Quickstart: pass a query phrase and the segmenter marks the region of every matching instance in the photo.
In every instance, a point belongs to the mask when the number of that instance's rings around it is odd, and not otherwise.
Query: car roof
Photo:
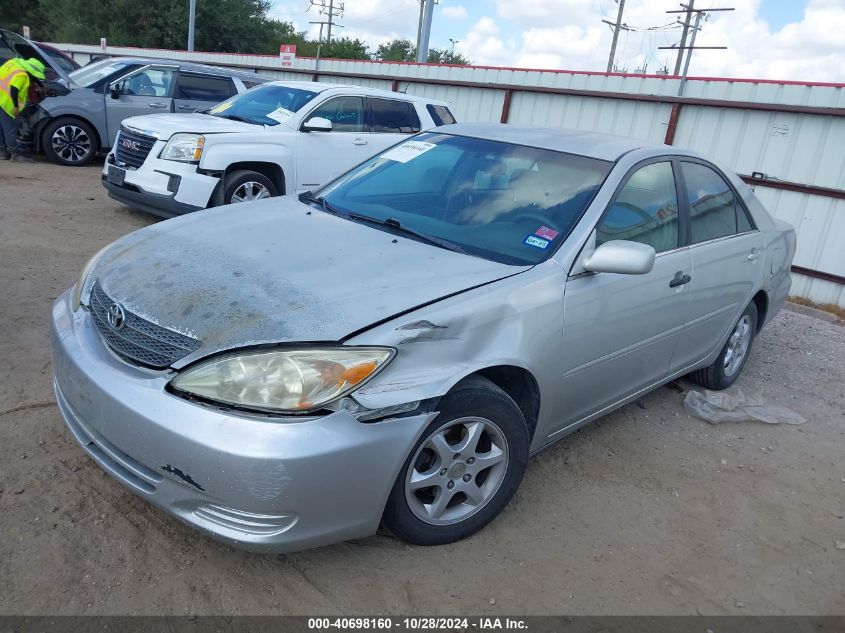
[[[334,90],[341,92],[346,90],[350,90],[362,95],[403,100],[403,101],[429,103],[446,105],[446,102],[415,95],[350,84],[340,84],[324,82],[276,80],[271,82],[271,85],[276,85],[292,87],[319,92]]]
[[[233,70],[220,66],[212,66],[174,59],[144,57],[124,56],[108,58],[109,61],[121,61],[144,64],[164,64],[173,66],[177,66],[184,71],[237,77],[243,80],[263,82],[270,81],[268,77],[246,71]]]
[[[665,153],[674,153],[674,149],[669,146],[638,139],[580,130],[503,124],[457,123],[450,125],[437,127],[430,131],[480,138],[586,156],[602,160],[615,161],[625,154],[638,149],[648,149],[659,150]]]

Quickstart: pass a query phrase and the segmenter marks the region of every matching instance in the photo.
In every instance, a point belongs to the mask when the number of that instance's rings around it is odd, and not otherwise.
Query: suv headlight
[[[172,136],[158,156],[162,159],[184,162],[198,162],[201,157],[204,145],[204,135],[185,133],[177,133]]]
[[[170,384],[173,390],[227,404],[261,411],[279,413],[301,413],[318,409],[358,388],[375,375],[394,357],[396,351],[390,348],[368,347],[343,347],[264,350],[245,352],[213,359],[183,371]]]

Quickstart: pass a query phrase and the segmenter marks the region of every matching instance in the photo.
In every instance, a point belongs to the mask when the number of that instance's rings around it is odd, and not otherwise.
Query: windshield
[[[103,60],[85,66],[74,71],[69,74],[72,81],[79,86],[89,88],[99,81],[131,66],[138,65],[129,60]]]
[[[314,98],[318,93],[291,87],[267,84],[258,86],[238,95],[232,97],[209,110],[208,114],[225,118],[229,118],[259,125],[275,126],[284,121]]]
[[[582,156],[495,141],[437,133],[422,133],[369,160],[315,193],[332,208],[382,221],[391,220],[382,229],[390,230],[398,224],[403,231],[412,231],[452,246],[454,250],[509,264],[530,265],[546,259],[569,234],[609,173],[612,163]]]

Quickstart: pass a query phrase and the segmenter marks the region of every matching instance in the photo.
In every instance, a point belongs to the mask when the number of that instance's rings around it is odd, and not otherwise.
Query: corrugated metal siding
[[[777,179],[843,190],[845,182],[845,118],[825,115],[788,113],[683,105],[673,144],[698,151],[739,173],[762,172]],[[675,96],[680,85],[677,79],[568,72],[331,60],[319,61],[320,80],[388,89],[396,78],[400,91],[446,101],[459,120],[469,122],[499,122],[506,94],[502,86],[544,87],[621,93]],[[672,106],[654,102],[514,91],[509,114],[509,123],[594,130],[660,142],[664,140]],[[794,225],[798,234],[796,265],[845,277],[845,200],[756,186],[757,195],[773,215]],[[845,108],[845,88],[840,85],[801,85],[788,82],[691,79],[686,84],[685,97],[789,105]],[[309,80],[310,75],[282,70],[277,57],[109,47],[109,55],[144,55],[222,65],[247,66],[264,75],[286,80]],[[845,307],[845,285],[794,274],[793,293],[821,303],[834,303]],[[97,46],[55,44],[84,63],[90,55],[102,53]],[[420,83],[424,79],[488,84],[490,88]],[[315,71],[315,59],[297,59],[295,69]],[[354,77],[321,73],[355,73],[384,78]]]

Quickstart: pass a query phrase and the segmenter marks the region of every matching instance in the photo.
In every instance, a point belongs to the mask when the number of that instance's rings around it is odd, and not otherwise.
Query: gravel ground
[[[0,547],[0,614],[269,614],[311,613],[633,614],[845,614],[845,552],[835,545],[845,540],[845,327],[784,310],[757,340],[738,387],[801,413],[809,422],[798,427],[745,423],[713,426],[684,414],[681,392],[664,387],[575,434],[533,459],[517,497],[495,523],[465,542],[436,548],[410,547],[384,535],[285,556],[254,555],[237,551],[199,535],[131,494],[97,467],[67,433],[54,405],[51,387],[48,317],[51,301],[73,282],[86,258],[113,239],[155,220],[110,201],[99,182],[99,167],[65,168],[42,163],[31,166],[0,162],[0,251],[4,260],[0,275]]]

